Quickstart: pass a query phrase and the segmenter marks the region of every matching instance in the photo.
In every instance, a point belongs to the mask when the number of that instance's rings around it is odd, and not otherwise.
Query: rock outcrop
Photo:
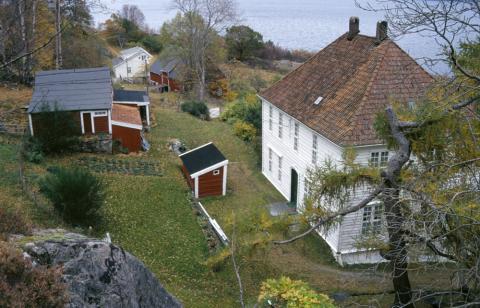
[[[162,286],[155,276],[147,269],[143,263],[120,247],[104,241],[85,237],[85,236],[60,230],[44,230],[36,233],[32,238],[15,239],[24,243],[23,248],[28,257],[35,263],[45,265],[61,265],[63,269],[63,277],[68,286],[70,300],[68,307],[182,307],[175,297],[169,294]]]

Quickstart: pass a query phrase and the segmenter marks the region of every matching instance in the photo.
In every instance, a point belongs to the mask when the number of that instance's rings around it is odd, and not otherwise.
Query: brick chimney
[[[388,37],[388,25],[387,21],[379,21],[378,23],[377,21],[376,34],[376,39],[378,44],[380,43]]]
[[[348,40],[351,40],[360,32],[359,27],[359,18],[354,16],[351,16],[349,22],[349,28],[348,37],[347,35]]]

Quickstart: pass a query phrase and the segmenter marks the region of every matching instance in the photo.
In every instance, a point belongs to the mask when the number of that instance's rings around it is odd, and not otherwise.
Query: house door
[[[291,169],[291,185],[290,202],[291,204],[296,206],[297,204],[298,185],[298,174],[295,169]]]
[[[83,113],[83,119],[84,131],[86,135],[89,135],[93,133],[92,126],[91,117],[91,113]]]

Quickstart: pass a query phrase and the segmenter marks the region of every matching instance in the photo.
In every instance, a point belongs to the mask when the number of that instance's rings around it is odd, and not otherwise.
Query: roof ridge
[[[394,41],[390,39],[388,40],[397,48],[407,57],[413,61],[414,61],[416,65],[420,67],[420,68],[425,74],[429,76],[432,81],[436,80],[435,79],[427,70],[412,57],[404,50],[402,49],[400,45],[399,45]]]
[[[43,70],[36,72],[36,75],[40,75],[44,76],[51,75],[68,74],[75,73],[89,73],[97,71],[104,71],[111,70],[106,66],[100,66],[102,67],[84,68],[63,69],[57,70]]]

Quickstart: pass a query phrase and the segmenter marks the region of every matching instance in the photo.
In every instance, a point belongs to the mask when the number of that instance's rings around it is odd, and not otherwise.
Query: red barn
[[[182,87],[178,79],[179,64],[181,64],[181,59],[171,59],[169,60],[158,60],[151,66],[150,71],[150,80],[159,87],[161,92],[167,92],[174,91],[172,92],[181,91]]]
[[[213,143],[208,143],[192,150],[185,152],[179,156],[183,163],[182,168],[183,173],[187,180],[190,187],[194,193],[195,198],[200,198],[210,196],[226,195],[227,173],[228,161]]]

